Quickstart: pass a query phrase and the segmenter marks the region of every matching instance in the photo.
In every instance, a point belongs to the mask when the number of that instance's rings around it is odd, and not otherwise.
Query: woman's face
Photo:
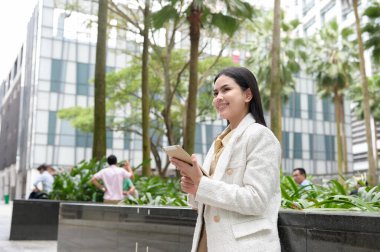
[[[224,75],[222,75],[214,82],[214,88],[213,93],[214,95],[213,104],[219,115],[230,122],[232,128],[236,127],[238,124],[245,116],[248,112],[249,102],[252,98],[252,94],[249,88],[244,91],[241,88],[235,81],[234,79]]]

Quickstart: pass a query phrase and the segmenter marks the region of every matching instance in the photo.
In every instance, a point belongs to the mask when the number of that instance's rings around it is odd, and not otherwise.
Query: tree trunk
[[[197,8],[193,2],[188,20],[190,24],[190,41],[191,45],[190,52],[189,82],[186,112],[186,118],[184,134],[184,148],[188,153],[192,154],[194,151],[194,146],[196,119],[197,97],[198,83],[198,52],[200,36],[201,14],[201,10]]]
[[[364,50],[363,45],[361,33],[360,20],[358,12],[358,0],[353,0],[353,6],[355,17],[355,23],[357,35],[358,44],[359,48],[360,70],[361,81],[362,83],[363,103],[364,117],[366,129],[366,135],[368,150],[368,182],[371,187],[377,185],[377,174],[373,151],[372,136],[370,118],[371,117],[369,103],[368,83],[366,75],[364,54]]]
[[[142,172],[143,176],[151,176],[152,172],[151,173],[150,156],[151,151],[150,140],[149,128],[150,120],[150,109],[149,105],[150,101],[149,94],[149,75],[148,71],[149,51],[149,26],[150,4],[150,0],[145,0],[144,19],[144,28],[143,35],[144,39],[143,43],[142,66],[142,131],[143,153],[143,163]]]
[[[275,0],[274,5],[274,12],[273,29],[271,54],[272,58],[271,67],[271,82],[270,105],[271,129],[280,142],[281,144],[282,138],[282,121],[281,114],[282,104],[281,93],[280,70],[280,45],[281,31],[280,27],[281,19],[281,4],[280,0]]]
[[[341,133],[342,152],[342,172],[347,174],[348,170],[347,149],[346,135],[345,130],[345,121],[344,102],[344,98],[343,94],[339,96],[340,117]]]
[[[342,158],[343,155],[341,137],[341,129],[340,122],[341,118],[340,113],[340,107],[339,96],[337,93],[337,91],[335,91],[334,94],[334,103],[335,111],[336,125],[337,137],[336,135],[337,147],[337,156],[338,154],[337,161],[339,178],[339,181],[343,182],[341,176],[343,171],[342,166],[343,161]]]
[[[378,166],[379,168],[378,157],[378,147],[377,142],[378,138],[377,129],[377,123],[374,117],[373,119],[375,131],[374,133],[375,135],[375,140],[374,144],[375,154],[375,168],[377,171]]]
[[[94,112],[94,126],[92,156],[97,160],[101,160],[106,154],[106,119],[105,96],[105,82],[106,60],[107,38],[107,24],[108,0],[99,0],[98,15],[98,29],[96,51],[95,78]]]

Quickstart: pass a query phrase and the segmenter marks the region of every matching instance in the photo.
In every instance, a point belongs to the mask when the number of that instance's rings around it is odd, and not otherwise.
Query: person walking
[[[254,251],[277,252],[281,251],[277,225],[278,213],[281,201],[280,180],[281,147],[279,142],[272,132],[266,126],[257,81],[251,71],[242,67],[230,67],[221,71],[214,79],[213,92],[213,104],[220,117],[226,120],[228,125],[213,143],[206,157],[202,167],[207,174],[204,176],[194,154],[192,156],[192,165],[174,158],[169,159],[181,173],[181,187],[183,191],[189,193],[189,202],[192,207],[198,209],[198,216],[193,238],[192,252],[201,251]]]
[[[107,204],[117,204],[124,199],[123,189],[123,185],[124,179],[129,178],[133,175],[124,169],[117,166],[117,159],[115,155],[111,155],[107,157],[107,162],[109,165],[109,167],[103,169],[98,172],[92,177],[91,182],[98,188],[104,192],[103,202]],[[100,179],[103,183],[103,186],[100,182]]]

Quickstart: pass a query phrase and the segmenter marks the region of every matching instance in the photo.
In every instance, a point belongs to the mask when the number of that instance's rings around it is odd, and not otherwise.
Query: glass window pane
[[[57,119],[56,116],[56,111],[49,111],[48,128],[48,145],[53,145],[55,144],[56,126]]]
[[[64,61],[57,59],[52,59],[51,75],[50,77],[51,81],[51,85],[50,88],[51,92],[63,92],[64,88],[64,86],[65,66]]]
[[[293,157],[298,159],[302,159],[302,134],[300,133],[294,133],[294,144]]]
[[[77,94],[80,95],[88,95],[89,77],[89,72],[90,68],[89,64],[83,63],[77,63],[76,79],[77,87]]]

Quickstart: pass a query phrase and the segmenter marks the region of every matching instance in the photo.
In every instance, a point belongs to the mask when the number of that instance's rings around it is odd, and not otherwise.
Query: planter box
[[[17,199],[13,201],[13,207],[10,236],[10,240],[57,240],[58,226],[58,221],[60,201],[44,200],[23,200]]]
[[[58,238],[58,251],[65,251],[151,251],[190,251],[195,222],[197,216],[196,211],[188,208],[162,207],[138,206],[114,206],[98,204],[76,204],[62,203],[60,212]],[[342,212],[330,211],[318,212],[280,210],[278,224],[282,250],[292,252],[319,251],[371,252],[380,251],[380,214],[373,214],[353,212]]]

